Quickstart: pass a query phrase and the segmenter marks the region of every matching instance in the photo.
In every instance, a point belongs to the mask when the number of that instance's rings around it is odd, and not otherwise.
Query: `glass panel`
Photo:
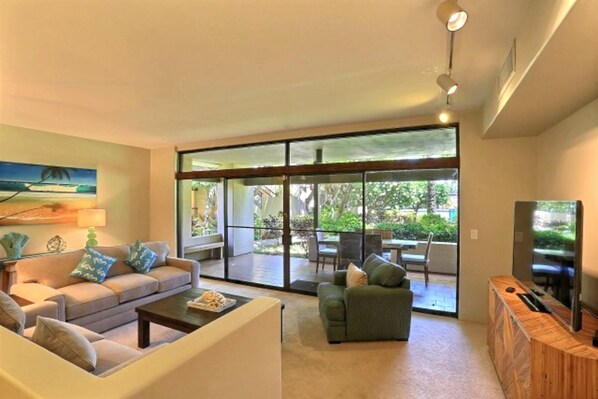
[[[362,183],[361,174],[339,174],[335,175],[293,176],[290,181],[290,204],[291,250],[291,288],[302,291],[314,292],[319,282],[332,281],[333,271],[339,267],[339,260],[343,260],[343,267],[347,267],[349,260],[361,265],[362,197]],[[340,259],[341,234],[356,231],[360,232],[356,234],[348,234],[348,238],[356,240],[344,251],[345,257]]]
[[[393,241],[383,240],[384,256],[391,260],[406,265],[414,294],[414,307],[452,313],[456,312],[457,239],[458,235],[458,178],[456,169],[444,169],[440,170],[421,170],[372,172],[366,174],[366,225],[368,234],[379,234],[385,237],[392,237]],[[429,259],[427,284],[424,271],[425,259]],[[429,232],[433,234],[432,242],[427,252]]]
[[[223,235],[224,206],[223,183],[222,179],[205,179],[201,180],[185,180],[179,181],[180,234],[183,248],[183,258],[201,261],[201,275],[224,278],[224,267],[223,252],[224,248]]]
[[[229,262],[228,275],[230,279],[281,287],[284,285],[283,274],[283,247],[282,243],[283,223],[282,213],[283,205],[283,194],[282,177],[275,178],[262,178],[232,179],[228,180],[229,238],[228,246]]]
[[[191,171],[212,170],[265,167],[272,166],[283,166],[285,163],[285,144],[281,143],[233,148],[214,150],[199,151],[191,153],[185,153],[181,155],[182,160],[181,171],[186,172]]]
[[[239,228],[231,228],[229,230],[229,260],[228,275],[229,279],[266,285],[280,287],[284,287],[283,270],[284,272],[282,237],[282,230]]]
[[[336,163],[366,161],[413,159],[448,157],[455,157],[457,153],[456,127],[388,133],[380,133],[357,136],[300,141],[290,143],[290,165],[299,165],[319,163]]]

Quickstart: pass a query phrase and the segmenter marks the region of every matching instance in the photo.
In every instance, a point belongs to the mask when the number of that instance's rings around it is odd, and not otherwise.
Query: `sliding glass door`
[[[351,262],[359,266],[372,252],[404,266],[411,281],[415,308],[438,313],[456,314],[458,283],[458,171],[459,163],[456,126],[389,130],[346,135],[185,152],[179,158],[178,186],[179,204],[179,254],[201,261],[202,276],[299,292],[315,293],[318,283],[333,281],[334,270],[345,269]]]
[[[314,293],[318,283],[332,280],[333,270],[346,268],[348,259],[360,264],[362,256],[360,250],[363,227],[362,174],[328,174],[293,176],[290,179],[290,229],[291,239],[290,262],[290,289]],[[358,245],[345,246],[345,252],[341,251],[341,237],[344,245],[349,238]]]

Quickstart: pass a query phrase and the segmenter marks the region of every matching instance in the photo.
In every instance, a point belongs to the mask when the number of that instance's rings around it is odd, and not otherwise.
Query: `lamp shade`
[[[77,223],[79,227],[100,227],[106,225],[106,209],[82,209],[78,211],[78,216]]]
[[[463,27],[467,21],[468,15],[464,10],[457,5],[455,1],[451,0],[445,0],[438,6],[437,11],[437,15],[438,19],[442,22],[449,31],[453,32],[457,31]]]
[[[448,95],[452,95],[453,94],[457,91],[458,85],[447,74],[443,74],[437,77],[437,84],[444,90],[445,90]]]

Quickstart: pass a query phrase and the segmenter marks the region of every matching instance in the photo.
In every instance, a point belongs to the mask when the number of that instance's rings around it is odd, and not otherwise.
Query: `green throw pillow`
[[[70,276],[80,278],[91,282],[100,283],[105,279],[109,269],[118,259],[102,254],[90,247],[86,247],[82,258],[76,268],[71,272]]]
[[[366,259],[363,265],[363,269],[368,275],[368,282],[372,285],[381,285],[387,287],[395,287],[399,286],[401,282],[406,275],[405,269],[398,265],[388,261],[377,255],[373,254]]]
[[[145,273],[149,272],[150,269],[157,257],[156,253],[155,253],[145,246],[138,240],[137,240],[133,246],[131,246],[131,250],[129,254],[124,262],[129,265],[138,272]]]

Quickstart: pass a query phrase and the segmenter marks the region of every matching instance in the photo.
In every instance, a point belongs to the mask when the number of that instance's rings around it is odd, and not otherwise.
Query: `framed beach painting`
[[[0,161],[0,225],[47,224],[76,222],[78,209],[95,208],[97,204],[96,188],[97,184],[97,170],[89,169],[18,163]]]

